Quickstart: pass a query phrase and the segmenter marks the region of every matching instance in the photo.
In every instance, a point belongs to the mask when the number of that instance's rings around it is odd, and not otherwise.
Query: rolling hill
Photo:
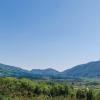
[[[70,69],[66,70],[63,72],[62,73],[63,75],[73,77],[90,77],[88,78],[93,77],[100,77],[100,61],[95,61],[97,62],[90,62],[86,64],[84,64],[78,65]]]
[[[29,71],[22,69],[18,67],[8,65],[2,64],[0,62],[0,76],[3,77],[7,77],[5,76],[10,77],[31,77],[31,75]]]
[[[100,61],[94,61],[96,62],[91,62],[84,64],[78,65],[62,72],[59,72],[55,70],[50,68],[42,70],[40,69],[33,69],[30,71],[22,69],[18,67],[8,65],[2,64],[0,64],[0,77],[7,77],[5,76],[12,77],[20,77],[35,78],[61,78],[59,79],[63,78],[61,79],[70,78],[80,78],[84,77],[89,78],[93,78],[100,77]]]
[[[32,68],[31,73],[35,74],[44,75],[58,75],[59,73],[59,72],[51,68],[47,68],[49,69],[40,70],[42,69],[33,69]]]

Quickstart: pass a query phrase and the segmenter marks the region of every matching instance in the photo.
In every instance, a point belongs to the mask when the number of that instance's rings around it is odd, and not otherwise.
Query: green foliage
[[[79,89],[78,89],[76,94],[76,98],[80,100],[81,99],[87,98],[86,97],[86,90],[82,89],[83,90]]]
[[[94,99],[93,92],[94,91],[90,90],[88,91],[87,92],[87,100],[93,100]]]
[[[65,83],[67,82],[62,83],[49,81],[35,81],[23,78],[21,79],[14,78],[10,77],[5,77],[7,78],[0,78],[0,100],[100,100],[100,92],[98,92],[95,94],[93,90],[86,88],[83,89],[79,88],[75,89],[74,87],[67,84]]]
[[[95,100],[100,100],[100,92],[98,92],[95,97]]]

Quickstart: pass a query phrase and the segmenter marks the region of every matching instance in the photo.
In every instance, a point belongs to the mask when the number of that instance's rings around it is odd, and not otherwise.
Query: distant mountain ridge
[[[94,61],[96,62],[91,62],[84,64],[78,65],[70,69],[64,71],[63,74],[67,76],[76,77],[100,77],[100,61]]]
[[[31,73],[35,74],[44,75],[55,75],[59,74],[59,72],[51,68],[47,68],[49,69],[40,70],[42,69],[33,69],[32,68]]]
[[[90,78],[100,77],[100,61],[94,61],[96,62],[91,62],[84,64],[78,65],[74,67],[69,69],[62,72],[57,71],[51,68],[45,69],[44,70],[38,69],[33,69],[30,71],[22,69],[18,67],[8,65],[2,64],[0,62],[0,77],[20,77],[35,78],[65,78],[69,77],[74,78],[79,78],[83,77]]]
[[[27,77],[31,77],[31,75],[29,71],[23,69],[13,66],[2,64],[0,62],[0,76],[3,77],[9,76],[10,77],[24,77],[22,76]]]

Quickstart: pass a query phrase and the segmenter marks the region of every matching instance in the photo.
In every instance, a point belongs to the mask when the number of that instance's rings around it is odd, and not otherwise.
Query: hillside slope
[[[100,77],[100,61],[95,61],[97,62],[92,62],[85,64],[79,65],[67,70],[66,70],[63,72],[61,73],[64,75],[72,77]]]
[[[69,78],[79,78],[84,77],[88,78],[92,77],[93,78],[100,77],[100,61],[95,61],[97,62],[91,62],[86,64],[82,64],[74,67],[70,69],[66,70],[62,72],[59,72],[55,70],[50,68],[42,70],[40,69],[33,69],[30,71],[26,70],[16,67],[3,64],[0,64],[0,77],[4,77],[8,76],[13,77],[21,77],[36,78],[40,78],[38,79],[45,78],[55,78],[60,79],[58,78],[62,79],[60,78],[64,79]]]
[[[12,77],[31,77],[31,75],[29,71],[23,69],[13,66],[2,64],[0,62],[0,76],[3,77],[7,77],[5,76],[9,77],[7,76]]]

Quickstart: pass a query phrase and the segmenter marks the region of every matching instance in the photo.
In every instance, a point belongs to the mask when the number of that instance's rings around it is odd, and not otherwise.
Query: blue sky
[[[0,62],[6,64],[18,66],[27,69],[35,69],[39,68],[41,69],[48,68],[50,67],[61,71],[65,69],[69,68],[75,65],[88,62],[91,61],[100,60],[100,4],[100,0],[1,0],[0,3]]]

